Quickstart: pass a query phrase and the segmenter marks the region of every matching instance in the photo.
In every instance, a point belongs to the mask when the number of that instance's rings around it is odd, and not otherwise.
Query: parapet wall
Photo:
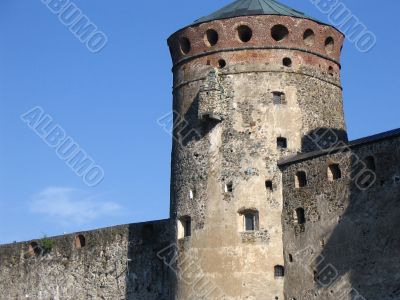
[[[157,253],[171,244],[173,232],[169,220],[165,220],[137,224],[125,225],[76,234],[61,236],[48,239],[0,246],[0,289],[1,299],[85,299],[131,299],[166,300],[173,299],[174,283],[174,273],[158,258]]]
[[[361,299],[378,299],[382,300],[400,299],[400,292],[398,284],[400,276],[400,259],[398,252],[400,245],[400,169],[399,165],[400,157],[400,137],[383,134],[384,138],[372,142],[368,140],[332,153],[311,156],[280,166],[283,170],[283,193],[284,199],[282,219],[285,262],[285,292],[287,299]],[[336,164],[340,169],[333,178],[329,168]],[[307,178],[298,178],[299,172]]]

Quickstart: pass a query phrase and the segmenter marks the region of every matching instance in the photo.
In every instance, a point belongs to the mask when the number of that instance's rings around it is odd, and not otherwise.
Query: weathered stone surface
[[[400,137],[398,136],[351,148],[347,147],[337,153],[327,154],[282,166],[283,172],[283,189],[284,199],[282,220],[283,228],[283,239],[286,267],[285,292],[287,299],[355,299],[356,295],[361,299],[400,299],[399,286],[399,278],[400,258],[398,254],[400,243],[400,204],[399,200],[400,186],[396,179],[400,172]],[[374,157],[376,168],[373,173],[377,175],[370,188],[360,185],[370,170],[365,163],[367,157]],[[342,178],[332,182],[328,182],[328,164],[338,162],[342,172]],[[307,174],[307,186],[297,189],[294,184],[296,172],[303,169]],[[306,224],[296,226],[295,210],[300,207],[305,210]]]
[[[52,249],[45,254],[39,247],[36,254],[28,251],[30,242],[7,245],[0,247],[0,285],[1,299],[77,299],[81,300],[94,299],[174,299],[174,272],[156,255],[159,251],[170,245],[173,239],[170,222],[166,220],[139,224],[127,225],[80,233],[85,237],[86,246],[77,250],[74,243],[76,234],[62,236],[49,239],[53,245]],[[34,241],[41,247],[42,240]]]
[[[215,21],[186,28],[176,33],[169,39],[174,65],[174,110],[177,116],[175,124],[183,117],[188,122],[176,126],[172,160],[172,205],[171,218],[179,224],[182,219],[191,219],[192,235],[181,244],[180,257],[189,258],[197,263],[193,270],[201,269],[205,279],[216,285],[222,294],[211,299],[283,299],[283,280],[274,276],[274,267],[284,264],[281,221],[282,207],[282,189],[281,174],[276,162],[286,156],[313,149],[313,144],[307,143],[306,135],[322,128],[333,128],[339,132],[346,132],[343,114],[342,93],[339,77],[339,56],[343,36],[331,27],[318,24],[312,21],[275,16],[252,16]],[[178,279],[177,290],[178,299],[201,299],[199,293],[194,293],[191,285]],[[289,37],[281,42],[273,41],[269,34],[271,27],[277,23],[286,25],[289,29]],[[244,232],[244,214],[246,210],[256,211],[258,226],[254,232]],[[247,43],[240,42],[235,29],[243,23],[253,30],[252,39]],[[212,27],[219,33],[219,42],[210,48],[204,41],[204,32]],[[316,30],[316,43],[311,47],[305,45],[301,35],[309,26]],[[212,112],[222,118],[220,122],[205,122],[199,119],[199,112]],[[331,35],[336,39],[336,48],[330,55],[325,52],[324,40]],[[183,37],[190,40],[191,50],[186,54],[182,54],[179,43]],[[284,93],[285,98],[281,105],[273,102],[273,92]],[[281,149],[276,145],[279,137],[287,138],[287,149]],[[291,66],[283,66],[283,58],[291,58]],[[266,188],[266,180],[272,180],[272,190]],[[328,74],[329,65],[335,68],[333,74]],[[232,184],[232,191],[226,191],[226,184]],[[226,64],[219,64],[222,58]],[[194,190],[195,197],[189,197]],[[346,139],[343,133],[340,138]]]
[[[172,55],[174,79],[173,88],[174,140],[172,153],[171,212],[169,220],[122,226],[83,233],[86,243],[85,247],[76,250],[75,234],[49,239],[55,245],[45,253],[29,248],[29,243],[0,246],[0,292],[3,299],[52,299],[215,300],[350,299],[348,292],[359,293],[367,299],[399,299],[399,256],[400,240],[397,228],[400,222],[398,197],[400,192],[399,137],[357,145],[346,151],[302,157],[311,151],[329,148],[333,142],[347,145],[340,77],[340,55],[344,36],[334,28],[308,19],[271,15],[258,15],[219,20],[189,26],[173,34],[168,41]],[[362,158],[372,154],[376,159],[377,182],[368,190],[359,190],[354,182],[359,183],[354,153]],[[332,182],[328,181],[327,166],[335,161],[341,167],[341,178]],[[277,41],[271,37],[271,28],[277,24],[287,26],[288,35]],[[294,178],[298,170],[307,174],[306,187],[296,188]],[[245,43],[238,32],[238,26],[248,26],[252,33],[250,40]],[[210,44],[205,33],[210,29],[217,31],[218,39]],[[332,286],[329,281],[336,272],[338,280]],[[305,39],[304,34],[312,29],[314,37]]]

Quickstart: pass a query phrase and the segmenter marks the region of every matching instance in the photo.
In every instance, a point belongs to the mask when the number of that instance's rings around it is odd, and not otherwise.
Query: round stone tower
[[[285,258],[283,253],[281,221],[282,203],[281,174],[276,161],[290,155],[319,148],[307,135],[323,133],[326,128],[332,129],[342,139],[347,139],[343,113],[340,77],[340,55],[344,36],[336,29],[272,0],[239,0],[209,16],[202,18],[173,34],[168,41],[172,56],[174,80],[173,86],[174,136],[172,159],[171,218],[176,221],[178,253],[177,299],[246,299],[267,300],[284,299],[283,291]]]

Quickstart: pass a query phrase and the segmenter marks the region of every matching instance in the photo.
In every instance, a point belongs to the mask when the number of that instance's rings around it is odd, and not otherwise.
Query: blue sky
[[[79,0],[73,1],[108,38],[107,47],[94,55],[76,38],[40,0],[1,0],[0,5],[0,243],[6,243],[119,224],[166,218],[169,214],[169,192],[171,137],[157,125],[157,119],[170,111],[172,78],[170,57],[166,42],[167,37],[175,31],[202,16],[210,13],[230,2],[226,0],[200,1],[181,0],[159,1],[87,1]],[[387,1],[382,9],[378,9],[375,1],[343,1],[360,20],[378,37],[375,49],[367,53],[359,53],[352,43],[347,42],[343,51],[342,70],[346,117],[350,139],[352,139],[400,127],[398,95],[400,63],[398,57],[400,37],[397,33],[400,1]],[[21,120],[20,115],[38,105],[104,169],[105,178],[98,186],[90,188],[57,155],[54,149],[50,147]],[[281,0],[286,4],[326,22],[327,18],[308,0]]]

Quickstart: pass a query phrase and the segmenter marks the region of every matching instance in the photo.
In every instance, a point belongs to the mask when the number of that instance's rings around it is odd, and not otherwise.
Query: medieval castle
[[[336,29],[273,0],[238,0],[230,5],[174,33],[168,40],[173,62],[173,90],[174,134],[172,154],[171,205],[170,219],[145,223],[126,225],[40,240],[0,246],[0,299],[32,299],[185,300],[213,299],[258,300],[348,300],[377,300],[400,299],[400,129],[353,141],[347,141],[340,76],[340,58],[344,35]]]

